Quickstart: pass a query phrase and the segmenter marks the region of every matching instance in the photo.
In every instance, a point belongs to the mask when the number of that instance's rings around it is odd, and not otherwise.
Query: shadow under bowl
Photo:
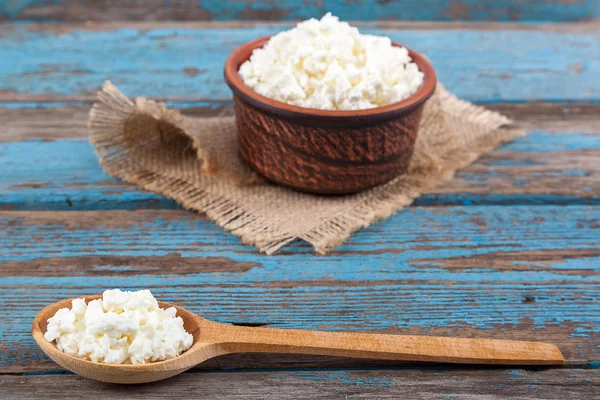
[[[350,194],[382,184],[406,172],[413,152],[424,104],[434,92],[436,84],[436,76],[432,65],[421,54],[408,49],[410,56],[424,74],[424,82],[415,94],[400,102],[368,110],[338,111],[311,109],[290,105],[262,96],[244,84],[238,72],[240,66],[249,59],[254,50],[263,46],[271,37],[264,37],[243,45],[231,54],[225,63],[225,79],[233,93],[238,136],[241,156],[257,172],[275,183],[306,192],[325,194]],[[402,46],[393,42],[394,46]]]

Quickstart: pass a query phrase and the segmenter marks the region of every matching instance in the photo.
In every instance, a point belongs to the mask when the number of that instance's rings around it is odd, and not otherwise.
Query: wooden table
[[[86,118],[96,90],[107,77],[130,96],[145,95],[167,101],[192,116],[231,114],[230,92],[222,80],[222,67],[227,54],[242,42],[284,29],[281,24],[244,22],[56,22],[48,24],[8,21],[0,27],[0,399],[11,398],[128,396],[139,399],[195,396],[201,398],[409,398],[413,399],[500,398],[600,399],[600,26],[597,21],[538,24],[511,22],[367,23],[364,30],[389,36],[428,55],[438,70],[440,80],[458,96],[507,114],[529,131],[528,136],[503,146],[457,174],[456,178],[387,220],[356,233],[347,243],[325,256],[315,256],[308,245],[298,242],[271,257],[260,254],[200,215],[179,209],[172,201],[112,179],[103,174],[86,139]],[[63,298],[96,293],[111,288],[150,289],[159,299],[174,302],[215,321],[254,326],[533,340],[557,343],[567,359],[565,368],[479,367],[405,364],[306,356],[238,355],[219,358],[166,382],[126,388],[94,382],[67,373],[41,353],[29,333],[33,317],[43,306]],[[76,1],[62,1],[64,8],[41,1],[16,1],[0,7],[0,16],[64,19],[71,15],[106,15],[92,6],[75,14]],[[358,3],[356,12],[375,19],[387,3],[373,11]],[[584,18],[576,12],[565,6],[565,20]],[[552,13],[558,3],[552,2],[540,12]],[[129,18],[136,8],[126,8],[124,16]],[[109,0],[107,14],[116,12]],[[289,10],[293,18],[306,16]]]

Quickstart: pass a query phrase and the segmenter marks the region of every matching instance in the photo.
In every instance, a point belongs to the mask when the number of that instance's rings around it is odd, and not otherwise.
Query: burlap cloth
[[[108,174],[173,199],[186,208],[204,213],[219,225],[270,255],[297,238],[310,243],[318,253],[324,253],[341,244],[355,231],[390,215],[411,203],[415,197],[430,192],[436,185],[452,177],[457,169],[466,167],[481,155],[490,151],[501,143],[522,135],[522,131],[509,126],[512,121],[501,115],[458,99],[439,85],[434,95],[426,104],[409,173],[381,186],[354,195],[340,196],[324,196],[304,194],[268,183],[248,168],[239,158],[234,117],[208,118],[188,118],[162,104],[141,98],[131,102],[108,81],[98,95],[99,102],[90,111],[90,140],[98,154],[100,163]]]

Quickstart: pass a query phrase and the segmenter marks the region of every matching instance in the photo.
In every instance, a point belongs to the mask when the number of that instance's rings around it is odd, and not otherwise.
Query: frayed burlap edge
[[[242,238],[243,242],[254,246],[267,254],[272,254],[296,238],[285,232],[273,235],[267,221],[257,215],[249,215],[230,199],[210,193],[203,187],[194,186],[183,180],[164,176],[132,162],[130,148],[124,146],[124,129],[128,119],[135,114],[142,114],[177,127],[185,134],[193,138],[189,124],[179,111],[168,109],[164,104],[151,101],[144,98],[137,98],[135,103],[123,95],[111,82],[107,81],[97,96],[99,101],[92,106],[88,125],[90,132],[90,142],[93,146],[103,169],[106,173],[147,190],[173,199],[184,208],[204,213],[212,220],[225,229]],[[198,157],[202,162],[202,172],[211,173],[213,166],[210,162],[211,157],[200,144],[200,140],[192,140]],[[260,236],[256,236],[256,232],[263,232],[268,239],[264,240]]]
[[[391,215],[402,208],[411,204],[414,199],[454,176],[456,170],[466,167],[479,157],[492,150],[500,144],[523,135],[523,131],[513,128],[499,129],[513,122],[499,114],[460,100],[445,91],[442,97],[442,101],[451,101],[456,110],[472,121],[493,125],[489,134],[471,141],[466,147],[448,155],[442,160],[436,160],[426,167],[413,169],[408,177],[400,177],[386,184],[371,190],[365,195],[357,196],[357,202],[349,209],[345,207],[310,230],[299,234],[292,234],[273,224],[263,215],[248,212],[242,204],[238,204],[230,199],[210,192],[210,187],[187,181],[182,178],[168,177],[146,168],[135,162],[135,151],[143,152],[144,143],[139,144],[140,149],[134,150],[124,144],[126,123],[131,116],[142,114],[172,126],[190,139],[190,144],[201,161],[203,173],[209,174],[214,167],[211,155],[202,145],[202,139],[194,135],[187,119],[176,110],[170,110],[163,104],[139,98],[134,103],[118,91],[110,82],[106,82],[98,97],[99,102],[94,105],[90,112],[90,140],[106,173],[153,192],[172,198],[185,208],[204,213],[219,225],[266,254],[272,254],[295,239],[302,239],[312,244],[317,252],[323,254],[345,242],[353,232]]]

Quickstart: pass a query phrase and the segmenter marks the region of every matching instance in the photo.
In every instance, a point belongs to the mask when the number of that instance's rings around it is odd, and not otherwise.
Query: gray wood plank
[[[0,143],[5,142],[29,140],[38,140],[48,141],[60,139],[86,138],[88,134],[87,123],[89,111],[93,103],[91,100],[84,105],[41,108],[2,108],[0,103]],[[537,103],[535,104],[485,104],[486,108],[499,112],[516,121],[517,125],[527,130],[544,130],[553,133],[598,133],[600,129],[600,104],[571,104]],[[234,114],[231,104],[224,104],[221,108],[196,106],[192,105],[181,109],[182,114],[193,117],[207,117],[230,116]]]
[[[282,370],[235,372],[206,372],[186,373],[166,381],[141,385],[123,386],[100,383],[73,375],[0,375],[0,398],[7,400],[20,399],[59,398],[67,400],[84,398],[89,400],[116,397],[123,399],[221,399],[383,399],[442,400],[473,399],[486,400],[509,399],[529,399],[592,400],[600,398],[600,375],[597,370],[567,369],[534,370],[512,369],[455,369],[439,367],[370,370]]]

